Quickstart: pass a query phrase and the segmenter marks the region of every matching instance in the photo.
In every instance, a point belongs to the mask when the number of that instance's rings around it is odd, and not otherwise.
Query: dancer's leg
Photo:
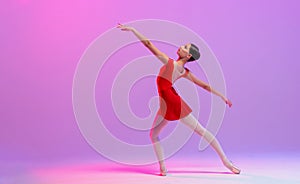
[[[189,114],[189,115],[179,120],[183,123],[195,131],[199,135],[204,137],[206,141],[210,143],[210,144],[214,149],[217,153],[225,166],[235,173],[239,173],[240,172],[239,169],[232,165],[232,164],[227,158],[219,142],[213,134],[202,126],[195,117],[191,114]],[[234,169],[236,170],[233,170]]]
[[[159,136],[159,134],[163,128],[167,125],[168,121],[164,119],[161,115],[157,114],[155,118],[150,132],[150,136],[154,149],[156,155],[159,162],[161,174],[164,175],[166,175],[166,169],[164,161],[164,158],[163,149],[160,143]]]
[[[210,142],[211,145],[217,153],[221,159],[222,161],[227,159],[227,158],[221,146],[218,141],[213,134],[203,127],[198,121],[192,114],[189,114],[189,115],[179,120],[183,123],[192,129],[198,134],[204,137],[206,141]]]

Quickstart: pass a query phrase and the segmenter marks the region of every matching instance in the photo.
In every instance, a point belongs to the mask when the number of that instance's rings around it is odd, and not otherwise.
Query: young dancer
[[[123,31],[130,31],[164,64],[161,68],[157,80],[157,85],[160,98],[160,107],[154,120],[150,135],[151,140],[160,166],[160,175],[166,176],[167,170],[164,161],[163,150],[160,144],[159,134],[163,128],[167,125],[168,121],[178,120],[194,130],[198,134],[206,139],[218,154],[224,165],[232,172],[238,174],[242,171],[230,161],[225,154],[220,144],[213,134],[203,127],[193,115],[191,114],[192,110],[182,98],[180,97],[172,86],[175,81],[180,78],[183,77],[187,79],[208,91],[222,98],[222,99],[230,108],[232,105],[231,101],[223,95],[212,88],[208,84],[197,78],[194,74],[184,67],[187,62],[198,60],[200,56],[199,50],[197,46],[191,43],[181,46],[177,51],[178,59],[175,61],[167,56],[167,55],[154,46],[154,44],[134,28],[120,24],[117,26]]]

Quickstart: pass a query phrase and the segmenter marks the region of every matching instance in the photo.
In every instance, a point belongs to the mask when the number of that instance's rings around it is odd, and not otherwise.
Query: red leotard
[[[174,78],[174,72],[179,72],[173,70],[177,69],[173,66],[176,64],[174,60],[169,58],[168,63],[161,67],[159,74],[157,78],[157,83],[158,91],[160,98],[160,105],[159,114],[160,114],[167,120],[177,120],[182,118],[186,116],[192,112],[192,109],[188,106],[186,102],[184,102],[174,89],[172,85],[177,79],[187,75],[189,71],[187,68],[184,68],[185,71],[180,74],[179,76],[175,77],[175,81]]]

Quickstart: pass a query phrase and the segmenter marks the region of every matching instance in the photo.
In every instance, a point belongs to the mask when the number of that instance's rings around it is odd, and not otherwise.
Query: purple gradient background
[[[89,146],[79,131],[72,109],[72,85],[74,72],[81,56],[90,43],[100,35],[120,22],[126,22],[143,19],[161,19],[176,22],[189,28],[201,36],[209,45],[221,63],[226,81],[228,97],[233,101],[233,107],[227,110],[221,129],[217,136],[227,152],[231,154],[294,152],[299,154],[300,148],[299,138],[300,119],[298,111],[300,83],[298,71],[300,67],[299,47],[300,35],[298,1],[241,1],[237,0],[223,1],[161,1],[155,0],[146,2],[136,1],[86,1],[82,0],[68,1],[57,1],[5,0],[0,2],[0,41],[1,52],[0,75],[1,92],[0,99],[0,160],[12,160],[46,161],[76,158],[103,158]],[[195,134],[177,155],[197,155],[199,138]],[[202,115],[199,119],[204,125],[208,115],[210,95],[199,88]],[[137,94],[145,93],[155,95],[154,79],[148,78],[134,88]],[[97,100],[102,99],[100,81],[97,85]],[[190,65],[201,79],[205,80],[203,72]],[[140,57],[150,53],[139,44]],[[141,90],[146,83],[153,85],[153,91]],[[143,116],[147,115],[147,109],[138,111],[137,105],[132,107]],[[127,133],[113,129],[121,137],[128,137]],[[171,57],[175,57],[176,49],[166,51]],[[144,106],[147,102],[141,101],[140,107]],[[128,53],[137,54],[134,49]],[[148,133],[144,140],[149,140]]]

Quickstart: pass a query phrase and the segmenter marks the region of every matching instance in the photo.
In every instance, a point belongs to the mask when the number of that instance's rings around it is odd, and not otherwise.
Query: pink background
[[[300,150],[299,139],[299,94],[300,87],[299,74],[299,40],[299,1],[240,1],[236,0],[224,1],[127,1],[57,1],[3,0],[0,4],[0,20],[1,24],[0,35],[0,82],[1,86],[0,97],[0,160],[13,161],[46,161],[70,159],[105,159],[88,145],[78,129],[72,107],[72,83],[75,70],[81,56],[90,43],[104,32],[116,26],[118,22],[124,23],[142,19],[162,19],[179,23],[194,31],[206,41],[217,57],[221,64],[227,84],[227,93],[233,104],[232,109],[227,109],[221,129],[217,136],[227,152],[231,154],[275,154],[283,152],[293,152],[298,155]],[[199,154],[198,149],[199,139],[195,134],[177,155],[194,155]],[[146,93],[155,95],[155,78],[148,78],[135,87],[137,94]],[[205,108],[206,103],[209,109],[209,94],[199,88],[199,95],[203,102],[202,108],[203,115],[198,119],[204,124],[210,110]],[[147,114],[147,109],[143,110],[144,101],[132,107],[142,115]],[[152,90],[142,88],[143,82],[151,84]],[[127,133],[114,129],[122,137],[128,137]],[[198,71],[197,75],[204,80],[202,71]],[[173,52],[167,52],[175,58],[176,48]],[[102,98],[97,85],[98,99]],[[206,153],[210,154],[212,150],[208,149]],[[145,140],[150,140],[147,133]],[[145,50],[141,55],[149,53]]]

